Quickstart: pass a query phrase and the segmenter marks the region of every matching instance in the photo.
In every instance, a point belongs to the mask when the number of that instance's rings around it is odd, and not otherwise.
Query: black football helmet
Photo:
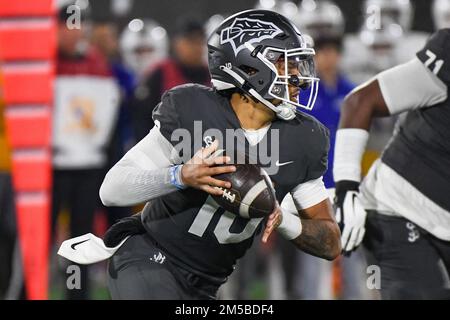
[[[307,43],[293,23],[283,16],[275,12],[266,10],[248,10],[236,14],[226,19],[213,31],[208,40],[208,53],[209,67],[213,85],[218,91],[238,88],[256,99],[275,112],[279,118],[286,120],[294,119],[297,108],[312,109],[316,99],[319,80],[316,76],[313,58],[315,52]],[[292,92],[300,92],[301,99],[296,95],[289,91],[289,86],[299,89]]]

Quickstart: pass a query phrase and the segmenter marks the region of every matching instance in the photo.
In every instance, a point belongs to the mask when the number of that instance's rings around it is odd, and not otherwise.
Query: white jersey
[[[376,161],[363,181],[360,188],[360,198],[365,208],[375,210],[383,214],[401,216],[411,221],[441,239],[450,241],[450,202],[447,197],[450,193],[448,178],[449,148],[449,134],[447,119],[450,113],[448,99],[447,67],[445,65],[445,59],[439,60],[440,56],[448,54],[436,51],[437,45],[430,46],[437,56],[437,61],[443,61],[439,69],[433,64],[428,62],[429,58],[422,52],[429,53],[431,49],[426,48],[419,53],[417,57],[406,63],[381,73],[376,78],[390,114],[407,113],[400,130],[384,152],[381,160]],[[416,119],[423,119],[427,124],[419,123]]]

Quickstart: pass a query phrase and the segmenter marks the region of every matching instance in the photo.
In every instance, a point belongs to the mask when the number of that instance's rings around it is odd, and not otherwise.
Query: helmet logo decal
[[[273,23],[259,20],[258,19],[242,18],[236,18],[230,26],[221,31],[220,42],[222,44],[230,43],[233,49],[235,56],[243,49],[245,48],[245,43],[252,43],[259,42],[265,39],[273,39],[278,35],[283,33],[283,31]]]

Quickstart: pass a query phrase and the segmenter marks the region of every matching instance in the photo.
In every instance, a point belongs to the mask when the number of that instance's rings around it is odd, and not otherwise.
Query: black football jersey
[[[239,121],[228,99],[220,95],[213,89],[204,86],[190,84],[177,87],[165,93],[161,102],[154,111],[153,118],[161,133],[171,144],[185,163],[191,156],[208,142],[217,139],[227,154],[236,154],[232,158],[236,160],[243,154],[247,162],[254,161],[265,168],[274,183],[277,198],[280,203],[285,195],[300,183],[321,177],[326,170],[329,141],[327,129],[311,116],[300,114],[292,121],[275,120],[261,142],[256,147],[265,145],[263,152],[254,152],[243,135]],[[226,211],[222,208],[205,192],[192,188],[188,188],[165,195],[148,203],[143,211],[143,222],[150,236],[162,247],[173,262],[194,273],[207,277],[224,280],[231,273],[236,262],[252,244],[254,236],[260,232],[264,225],[263,219],[246,219]],[[237,133],[233,138],[228,137],[232,132]]]
[[[402,122],[397,133],[383,154],[382,161],[388,165],[408,181],[416,188],[434,202],[450,212],[450,95],[446,100],[435,105],[410,111]],[[450,29],[442,29],[433,34],[423,49],[417,53],[417,58],[449,88],[450,84]]]

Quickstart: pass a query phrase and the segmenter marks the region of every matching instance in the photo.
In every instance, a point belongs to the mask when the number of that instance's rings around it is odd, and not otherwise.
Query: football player
[[[450,0],[434,0],[432,7],[432,14],[434,25],[436,29],[436,30],[444,28],[449,28],[450,26]]]
[[[450,105],[448,93],[450,85],[450,29],[441,29],[434,34],[412,60],[380,73],[350,94],[345,101],[341,112],[340,128],[337,132],[333,173],[336,184],[337,219],[342,227],[342,246],[345,253],[354,250],[362,241],[366,230],[364,243],[381,272],[381,294],[383,299],[424,298],[449,298],[450,248]],[[382,158],[376,161],[360,186],[361,158],[369,136],[368,129],[373,118],[401,114],[406,114],[397,124],[396,133],[382,154]]]
[[[342,63],[342,68],[352,81],[358,85],[363,83],[382,71],[406,62],[413,58],[416,52],[421,49],[429,35],[425,33],[411,30],[414,7],[412,1],[408,0],[364,0],[362,3],[363,19],[360,30],[356,34],[352,34],[345,37]],[[363,174],[367,173],[369,167],[379,156],[391,137],[396,121],[396,117],[390,118],[378,118],[373,121],[370,130],[370,136],[362,162]]]
[[[332,35],[341,37],[344,34],[345,24],[344,16],[341,10],[333,1],[325,0],[320,1],[312,0],[303,0],[299,6],[299,9],[293,20],[305,32],[309,35],[314,38],[320,35]]]
[[[121,53],[127,66],[133,71],[139,82],[141,82],[148,73],[152,66],[163,60],[167,56],[169,44],[167,33],[165,29],[155,21],[148,19],[133,19],[128,24],[120,36],[120,47]]]
[[[286,0],[258,0],[253,9],[264,10],[268,10],[277,12],[281,14],[290,20],[295,23],[295,16],[298,11],[298,7],[294,1]]]
[[[353,82],[360,84],[382,71],[401,63],[408,61],[413,57],[414,53],[418,51],[426,40],[429,35],[425,33],[411,30],[411,24],[413,13],[413,6],[410,0],[365,0],[362,5],[363,19],[360,29],[356,34],[351,34],[346,37],[344,45],[343,68],[350,75]]]
[[[262,232],[262,241],[266,241],[271,233],[276,230],[300,249],[317,256],[331,260],[340,254],[340,234],[322,178],[327,166],[329,142],[327,129],[312,117],[297,111],[297,108],[312,108],[318,83],[314,70],[313,58],[314,50],[307,47],[299,31],[284,17],[276,12],[261,10],[249,10],[234,15],[223,21],[208,40],[209,66],[214,88],[193,84],[176,87],[166,92],[153,114],[155,125],[147,136],[128,152],[107,174],[100,190],[100,196],[104,204],[110,206],[126,206],[147,202],[141,214],[120,222],[105,235],[104,242],[113,254],[108,266],[108,285],[113,299],[202,299],[215,298],[218,289],[232,272],[237,259],[244,255],[256,235]],[[231,151],[227,142],[227,129],[241,134],[246,148],[266,144],[270,154],[280,154],[266,169],[271,176],[279,203],[290,191],[298,208],[298,214],[287,213],[278,207],[268,218],[249,219],[224,211],[209,195],[222,195],[222,188],[231,188],[231,183],[213,178],[217,174],[233,172],[235,168],[229,156],[220,153],[219,146],[227,146],[227,155]],[[90,241],[71,243],[73,255],[89,246]],[[298,94],[310,94],[309,104],[303,105],[298,102]],[[187,149],[178,150],[180,134],[189,141]],[[195,137],[200,132],[200,148],[186,136]],[[272,132],[278,132],[279,140],[267,141],[277,136]],[[257,162],[262,161],[258,153]]]

